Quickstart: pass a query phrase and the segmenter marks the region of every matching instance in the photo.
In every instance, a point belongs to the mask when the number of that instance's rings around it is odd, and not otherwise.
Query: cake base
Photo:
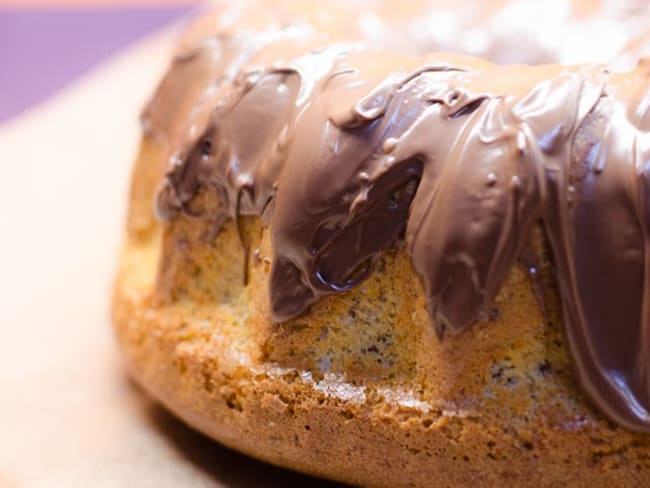
[[[217,236],[210,234],[211,222],[182,215],[162,228],[149,217],[153,178],[148,178],[143,168],[156,172],[157,148],[145,140],[133,187],[129,234],[122,253],[113,304],[114,325],[130,374],[141,386],[186,423],[227,446],[273,464],[340,481],[364,486],[471,487],[644,486],[650,476],[650,436],[622,429],[605,420],[578,391],[565,348],[548,262],[540,264],[540,285],[545,291],[545,314],[541,311],[533,284],[522,268],[513,270],[495,302],[489,318],[462,335],[437,339],[424,309],[424,298],[406,255],[400,248],[389,251],[366,282],[352,291],[320,300],[306,315],[282,324],[273,324],[269,317],[267,288],[271,254],[268,231],[252,220],[240,222],[240,234],[230,221]],[[240,238],[250,246],[250,258],[245,261]],[[203,199],[195,204],[206,206],[219,204]],[[243,284],[243,268],[247,267],[248,285]]]

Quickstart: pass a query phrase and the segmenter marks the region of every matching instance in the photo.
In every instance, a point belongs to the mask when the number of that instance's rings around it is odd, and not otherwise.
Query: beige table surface
[[[172,35],[169,30],[130,48],[41,106],[0,128],[0,486],[89,487],[182,487],[334,486],[273,468],[227,450],[194,433],[150,400],[126,379],[111,331],[109,319],[110,286],[122,231],[129,172],[138,137],[137,113],[166,63]]]

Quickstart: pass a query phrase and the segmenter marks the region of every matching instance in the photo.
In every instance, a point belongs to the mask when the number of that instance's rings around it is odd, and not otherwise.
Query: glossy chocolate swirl
[[[270,225],[274,253],[270,284],[272,319],[279,322],[295,317],[321,297],[350,289],[368,276],[381,253],[403,239],[421,281],[433,324],[441,338],[447,333],[460,333],[482,317],[529,240],[534,226],[541,223],[552,247],[570,350],[583,389],[609,418],[628,428],[650,432],[650,64],[643,62],[630,74],[613,74],[601,66],[496,66],[477,59],[451,54],[413,55],[372,48],[360,43],[330,44],[317,30],[296,26],[212,38],[179,55],[145,115],[146,126],[170,147],[170,167],[158,198],[158,215],[167,220],[184,211],[199,192],[215,192],[223,199],[221,214],[208,216],[217,225],[241,215],[259,215]],[[178,104],[191,103],[182,120]]]

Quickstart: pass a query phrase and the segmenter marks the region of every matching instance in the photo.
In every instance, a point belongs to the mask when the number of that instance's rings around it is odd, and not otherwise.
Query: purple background
[[[5,121],[32,105],[43,100],[71,81],[125,46],[164,25],[183,16],[192,9],[188,6],[168,6],[162,7],[76,8],[58,9],[18,9],[0,8],[0,122]]]

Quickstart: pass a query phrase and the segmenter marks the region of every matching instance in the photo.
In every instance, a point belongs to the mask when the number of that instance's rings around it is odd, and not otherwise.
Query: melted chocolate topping
[[[650,431],[650,63],[642,62],[630,74],[613,74],[600,65],[497,66],[477,59],[451,54],[414,55],[372,47],[369,43],[332,44],[329,36],[305,24],[210,36],[179,54],[144,117],[146,129],[169,146],[171,164],[158,197],[158,215],[167,220],[184,211],[199,191],[214,191],[223,199],[222,214],[209,216],[216,223],[246,215],[260,215],[270,227],[274,253],[270,284],[272,319],[281,322],[296,316],[321,297],[350,289],[366,278],[382,253],[403,238],[416,272],[420,276],[432,321],[440,337],[461,332],[486,315],[490,304],[531,237],[533,225],[542,224],[552,248],[570,350],[583,389],[609,418],[630,429]]]

